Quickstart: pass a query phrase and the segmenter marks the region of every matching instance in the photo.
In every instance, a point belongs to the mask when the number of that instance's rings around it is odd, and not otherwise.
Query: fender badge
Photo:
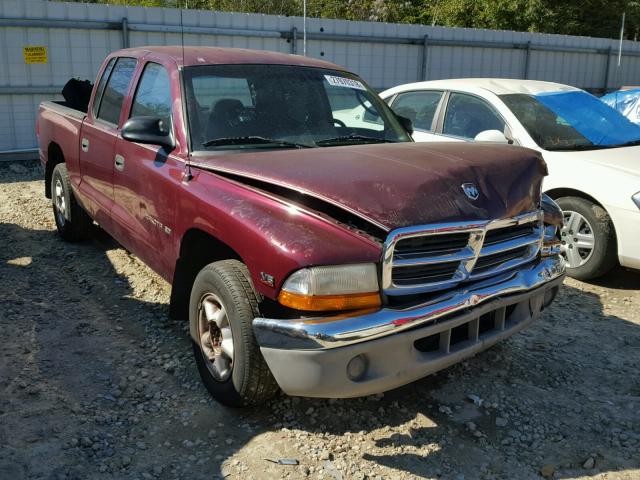
[[[477,187],[474,183],[462,183],[461,187],[463,191],[468,198],[472,200],[477,200],[479,197],[480,192],[479,191]]]
[[[260,278],[261,282],[271,287],[274,287],[275,282],[274,281],[274,277],[264,272],[260,272]]]

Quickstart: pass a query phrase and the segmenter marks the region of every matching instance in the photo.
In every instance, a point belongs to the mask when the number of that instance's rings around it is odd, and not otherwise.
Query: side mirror
[[[498,130],[486,130],[482,131],[475,136],[474,140],[480,142],[484,142],[499,143],[508,144],[510,143],[504,134],[504,133]]]
[[[397,119],[401,125],[410,135],[413,134],[414,130],[412,125],[412,121],[408,118],[407,117],[396,114]]]
[[[129,141],[146,144],[159,145],[170,151],[175,148],[175,141],[169,125],[166,125],[164,120],[158,117],[141,116],[128,119],[124,125],[121,132],[123,138]]]

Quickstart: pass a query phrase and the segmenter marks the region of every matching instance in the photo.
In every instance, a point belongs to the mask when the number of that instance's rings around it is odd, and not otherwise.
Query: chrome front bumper
[[[444,294],[431,299],[425,303],[402,309],[384,308],[371,312],[322,317],[287,320],[256,318],[253,323],[254,332],[261,347],[284,349],[299,349],[310,350],[334,348],[371,340],[430,323],[455,312],[470,308],[493,299],[516,293],[535,289],[555,279],[562,277],[565,271],[564,260],[559,256],[552,256],[520,268],[485,280],[462,286]]]
[[[321,397],[353,397],[381,392],[406,384],[454,364],[487,348],[499,341],[512,335],[537,319],[540,313],[553,299],[564,277],[564,262],[560,256],[553,256],[491,279],[462,287],[422,304],[401,309],[385,308],[366,313],[358,312],[352,315],[286,320],[258,318],[254,319],[254,331],[264,357],[276,380],[284,392],[290,395]],[[359,356],[366,360],[366,371],[356,379],[349,374],[348,367],[351,361]]]

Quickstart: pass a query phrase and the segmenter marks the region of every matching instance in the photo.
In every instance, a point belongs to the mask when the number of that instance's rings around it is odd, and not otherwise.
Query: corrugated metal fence
[[[640,84],[640,43],[624,41],[621,67],[617,66],[617,41],[608,39],[487,30],[315,19],[307,19],[307,55],[338,63],[361,75],[369,84],[378,89],[418,80],[477,76],[540,79],[570,84],[593,90],[607,90],[626,84]],[[24,0],[1,0],[0,5],[0,137],[0,158],[16,157],[22,149],[29,156],[36,145],[34,126],[38,103],[43,100],[60,98],[58,94],[69,77],[94,78],[106,53],[123,47],[180,43],[180,11],[175,9],[131,7]],[[292,53],[302,53],[302,18],[186,10],[183,12],[184,42],[188,45],[211,45],[271,50]],[[47,63],[27,63],[23,47],[42,46],[47,48]]]

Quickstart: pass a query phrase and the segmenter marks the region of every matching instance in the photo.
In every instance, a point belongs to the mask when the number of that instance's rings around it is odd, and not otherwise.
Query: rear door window
[[[475,96],[455,92],[450,95],[444,119],[443,134],[461,137],[467,139],[473,139],[481,132],[488,130],[496,130],[504,132],[505,128],[505,122],[495,110],[485,101]]]
[[[440,101],[443,95],[443,91],[412,91],[398,94],[393,101],[392,108],[396,114],[411,119],[414,129],[424,131],[432,131],[433,120]]]
[[[96,92],[94,99],[93,106],[93,111],[95,117],[97,114],[102,96],[108,79],[110,75],[116,60],[116,57],[112,57],[109,61],[101,77],[97,87]]]
[[[118,124],[123,102],[128,90],[136,65],[136,59],[123,57],[118,59],[108,80],[99,107],[97,118],[112,124],[116,125]]]
[[[172,103],[169,78],[167,70],[159,64],[150,62],[145,67],[137,88],[132,105],[130,117],[147,116],[157,117],[162,119],[165,126],[170,128],[171,122],[171,109]]]

